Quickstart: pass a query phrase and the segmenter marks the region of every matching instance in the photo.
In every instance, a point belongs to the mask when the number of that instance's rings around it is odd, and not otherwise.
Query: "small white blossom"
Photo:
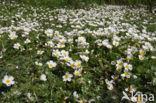
[[[47,62],[47,63],[50,69],[51,68],[56,67],[56,63],[51,60]]]
[[[46,75],[44,74],[43,74],[40,76],[40,80],[45,81],[47,81]]]
[[[14,81],[14,77],[12,76],[5,75],[2,81],[2,82],[8,86],[10,86],[14,84],[15,82]]]
[[[16,43],[16,45],[15,43],[13,47],[16,49],[19,49],[21,45],[19,43]]]
[[[63,81],[69,81],[70,83],[72,76],[73,78],[73,75],[68,73],[68,71],[63,77]]]

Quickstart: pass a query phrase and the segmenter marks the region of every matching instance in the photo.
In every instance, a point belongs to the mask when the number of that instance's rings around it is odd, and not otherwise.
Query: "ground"
[[[58,8],[37,7],[21,4],[8,5],[0,4],[0,81],[0,100],[3,103],[19,103],[28,102],[41,103],[43,102],[48,103],[55,102],[53,103],[69,102],[73,103],[77,102],[84,103],[82,102],[109,103],[107,102],[116,103],[123,102],[127,103],[128,101],[137,102],[139,103],[139,100],[135,98],[128,100],[125,99],[121,100],[125,92],[130,97],[132,92],[136,93],[138,91],[148,95],[147,102],[154,99],[149,99],[151,95],[149,94],[156,94],[156,48],[156,14],[149,13],[149,12],[144,5],[139,8],[131,8],[127,6],[120,6],[104,5],[100,6],[96,5],[86,9]]]

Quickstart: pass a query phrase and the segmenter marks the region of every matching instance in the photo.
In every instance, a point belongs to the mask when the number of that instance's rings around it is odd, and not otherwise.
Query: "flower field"
[[[136,92],[139,91],[146,94],[156,94],[156,14],[149,13],[143,5],[139,8],[131,8],[127,6],[116,6],[108,5],[102,6],[94,5],[93,7],[81,9],[63,8],[55,8],[38,7],[27,5],[22,5],[18,4],[10,5],[0,4],[0,82],[0,103],[132,103],[130,102],[139,103],[145,103],[142,102],[144,98],[139,99],[136,97],[128,99],[122,98],[125,92],[130,98],[132,92]],[[146,102],[152,101],[156,98],[149,95],[150,99],[146,100]]]

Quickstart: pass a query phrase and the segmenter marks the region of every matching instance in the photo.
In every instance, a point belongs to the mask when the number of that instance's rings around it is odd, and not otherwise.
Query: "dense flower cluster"
[[[13,16],[2,15],[3,21],[6,19],[11,21],[11,25],[0,24],[0,64],[2,83],[0,86],[2,101],[10,98],[22,98],[21,101],[52,102],[60,102],[65,101],[70,102],[75,101],[81,103],[87,103],[95,102],[100,103],[109,102],[109,100],[120,101],[122,91],[134,92],[138,89],[141,90],[146,87],[147,83],[148,82],[152,83],[148,86],[152,88],[156,83],[155,79],[154,81],[156,71],[153,68],[155,57],[156,31],[149,30],[147,25],[150,25],[150,21],[154,20],[156,15],[150,17],[150,20],[146,18],[150,14],[146,13],[146,10],[142,8],[138,9],[130,9],[126,7],[104,6],[99,6],[88,10],[82,9],[75,10],[61,9],[48,9],[30,7],[30,8],[15,5],[12,7],[19,7],[12,15]],[[4,90],[4,83],[7,87],[7,90]],[[2,9],[2,13],[6,11],[6,9]],[[155,90],[151,90],[151,92],[156,92]],[[143,74],[147,72],[147,75]],[[148,81],[144,81],[146,78]],[[12,94],[17,96],[15,97]],[[108,95],[108,99],[106,99]]]

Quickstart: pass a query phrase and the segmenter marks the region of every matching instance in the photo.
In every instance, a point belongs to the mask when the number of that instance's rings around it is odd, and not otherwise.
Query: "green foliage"
[[[130,5],[137,5],[142,4],[149,5],[153,6],[150,4],[155,4],[156,2],[155,0],[6,0],[6,1],[11,3],[14,2],[22,3],[36,6],[40,6],[43,5],[41,6],[52,7],[60,7],[67,6],[71,6],[76,8],[85,7],[88,5],[96,3],[97,4],[106,4],[104,3],[109,4],[115,4]]]
[[[156,56],[154,51],[145,49],[146,53],[144,56],[145,58],[143,61],[138,58],[140,49],[141,51],[146,42],[150,43],[151,47],[155,48],[156,44],[154,40],[155,36],[154,34],[156,30],[155,27],[155,22],[156,15],[152,15],[143,8],[135,10],[127,7],[118,8],[106,6],[89,7],[89,9],[71,9],[67,8],[61,9],[56,9],[48,8],[46,7],[62,6],[67,5],[71,1],[57,0],[22,0],[16,2],[22,2],[25,4],[11,5],[0,5],[0,15],[2,15],[2,19],[0,19],[0,29],[5,30],[0,36],[0,101],[4,103],[76,103],[81,101],[88,102],[93,100],[97,103],[120,103],[123,95],[121,91],[125,91],[125,88],[128,88],[134,84],[136,89],[145,93],[151,93],[156,94],[156,59],[152,59],[151,56]],[[76,68],[81,70],[81,76],[75,76],[73,72],[77,69],[71,67],[66,64],[67,62],[52,55],[56,49],[60,50],[65,50],[69,52],[69,56],[73,61],[80,60],[81,62],[81,68]],[[132,74],[130,78],[125,78],[121,76],[125,71],[124,65],[119,73],[116,69],[117,60],[122,58],[124,63],[130,63],[134,68],[128,73]],[[67,39],[68,40],[72,39],[73,42],[61,43],[66,45],[64,48],[46,46],[47,42],[52,40],[57,46],[62,40],[53,39],[54,36]],[[5,75],[13,76],[15,82],[12,86],[8,86],[1,82]],[[79,42],[76,41],[80,37],[84,37],[89,45],[88,47],[86,46],[78,48]],[[63,77],[67,71],[73,75],[72,80],[68,82],[63,81]],[[89,4],[96,2],[98,3],[104,1],[88,0],[85,1],[81,0],[77,0],[78,3],[82,3],[82,5]],[[119,2],[124,5],[128,0],[106,0],[107,3],[115,4]],[[57,66],[54,68],[49,68],[46,63],[50,60],[56,61]],[[53,37],[48,37],[46,31],[47,29],[51,29],[55,32],[59,31],[59,34],[53,33]],[[108,90],[106,79],[114,81],[112,90]],[[108,40],[112,48],[107,47],[108,44],[104,45],[97,42],[97,40]],[[18,38],[11,40],[9,36],[11,31],[15,31]],[[117,47],[113,43],[115,35],[116,36],[121,39]],[[89,62],[83,61],[80,57],[81,53],[89,57]],[[141,3],[141,0],[129,0],[129,4]],[[130,55],[126,51],[130,49],[130,54],[134,56],[129,61],[125,58]],[[47,79],[45,82],[39,78],[42,74],[46,75]],[[14,44],[17,42],[21,44],[19,49],[14,48]],[[37,54],[37,50],[42,50],[45,52],[41,55]],[[73,93],[77,91],[79,98],[74,98]],[[39,66],[34,63],[37,61],[43,63],[43,65]],[[30,39],[31,43],[27,44],[23,41]],[[28,33],[25,29],[29,28],[31,29]],[[143,40],[139,38],[144,34]],[[84,51],[89,50],[88,54]],[[131,37],[127,36],[129,32]],[[134,52],[136,47],[138,51]],[[87,32],[88,28],[91,32]],[[26,33],[28,35],[21,36]],[[134,80],[134,76],[138,76]],[[59,25],[63,26],[60,29]],[[38,7],[38,6],[43,5],[45,6]],[[32,101],[30,97],[34,98]],[[76,2],[75,5],[79,5]],[[102,32],[99,30],[102,28]],[[115,29],[115,32],[111,32]],[[66,32],[69,32],[68,36]],[[129,102],[125,100],[125,103]],[[150,17],[150,19],[146,17]]]

